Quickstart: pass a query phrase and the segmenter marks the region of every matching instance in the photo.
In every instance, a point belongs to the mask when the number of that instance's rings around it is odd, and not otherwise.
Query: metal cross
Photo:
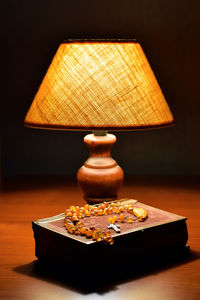
[[[108,229],[112,229],[116,231],[114,232],[120,233],[120,226],[118,225],[113,224],[109,224],[107,227]]]

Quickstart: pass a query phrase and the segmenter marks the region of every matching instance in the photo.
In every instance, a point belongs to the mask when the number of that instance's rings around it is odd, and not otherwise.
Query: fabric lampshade
[[[118,130],[141,129],[159,127],[170,125],[173,121],[173,117],[167,104],[152,70],[139,43],[131,40],[102,40],[98,41],[92,40],[70,40],[61,44],[42,82],[31,106],[26,116],[25,121],[26,126],[50,129],[81,130]]]

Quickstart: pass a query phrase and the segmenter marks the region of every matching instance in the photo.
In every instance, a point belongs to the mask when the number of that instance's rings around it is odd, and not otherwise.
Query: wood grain
[[[81,282],[84,277],[84,270],[67,270],[63,273],[58,271],[53,276],[47,266],[43,268],[37,264],[34,254],[34,242],[31,224],[32,220],[52,216],[64,211],[70,204],[81,205],[85,203],[81,198],[81,193],[77,187],[75,178],[13,178],[4,183],[0,197],[0,299],[99,299],[103,297],[107,299],[160,299],[158,300],[187,299],[196,300],[200,298],[200,266],[199,262],[200,244],[199,230],[200,226],[199,214],[200,202],[200,193],[199,178],[185,177],[165,177],[161,178],[149,177],[129,178],[121,191],[120,197],[133,197],[146,204],[188,217],[187,221],[189,237],[188,243],[191,249],[191,254],[186,257],[177,258],[173,261],[159,262],[155,265],[143,266],[139,272],[130,269],[132,265],[124,259],[123,264],[124,268],[119,270],[105,283],[103,269],[101,267],[100,280],[92,287],[88,277],[87,285],[81,287]],[[88,262],[90,266],[95,265],[98,270],[98,262]],[[112,269],[108,271],[112,274]]]

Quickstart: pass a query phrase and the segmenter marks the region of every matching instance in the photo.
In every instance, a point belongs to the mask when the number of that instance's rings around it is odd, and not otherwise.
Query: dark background
[[[136,38],[141,44],[161,87],[175,119],[175,126],[170,128],[147,131],[116,132],[118,140],[113,150],[113,156],[124,169],[126,174],[181,175],[200,175],[200,143],[199,136],[200,122],[199,117],[200,105],[199,92],[200,82],[199,69],[200,41],[200,1],[168,0],[103,0],[99,1],[79,0],[39,0],[8,1],[2,2],[2,10],[1,26],[2,30],[1,47],[4,52],[1,58],[1,66],[5,66],[5,70],[1,74],[5,82],[2,87],[1,100],[1,171],[2,177],[21,175],[74,175],[88,155],[87,150],[82,140],[86,132],[67,132],[30,129],[23,126],[25,115],[52,59],[60,43],[64,40],[70,38]]]

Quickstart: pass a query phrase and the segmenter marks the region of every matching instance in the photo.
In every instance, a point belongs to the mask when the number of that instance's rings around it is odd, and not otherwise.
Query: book
[[[32,222],[35,241],[35,254],[38,259],[43,260],[55,261],[69,264],[76,260],[81,261],[82,257],[85,261],[89,260],[96,261],[106,261],[110,259],[114,260],[120,257],[131,258],[154,255],[155,256],[161,253],[177,253],[186,247],[188,237],[186,221],[186,217],[181,216],[152,207],[132,199],[130,200],[122,200],[122,204],[134,204],[135,207],[142,207],[146,209],[148,213],[148,217],[145,221],[141,222],[136,221],[131,224],[127,223],[120,223],[120,234],[111,229],[114,240],[114,245],[105,244],[104,242],[97,242],[84,236],[73,235],[69,234],[64,226],[64,222],[65,214],[63,213],[49,218],[41,219]],[[106,230],[107,226],[108,215],[106,216],[94,216],[84,219],[88,225],[100,227]]]

